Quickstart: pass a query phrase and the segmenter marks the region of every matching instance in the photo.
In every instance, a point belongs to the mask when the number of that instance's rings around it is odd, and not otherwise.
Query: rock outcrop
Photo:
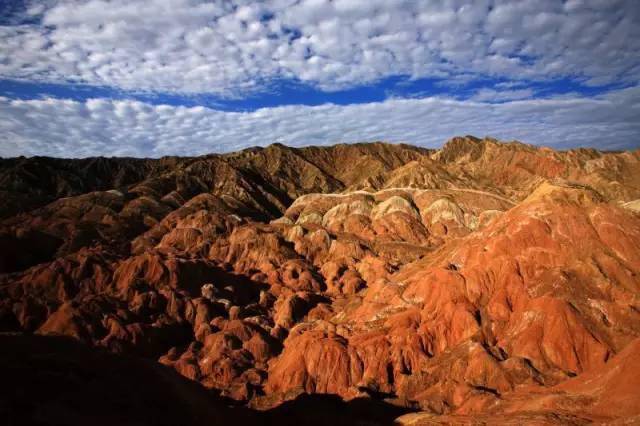
[[[440,151],[380,143],[294,149],[278,145],[198,158],[61,160],[44,158],[0,160],[0,181],[7,201],[0,214],[0,331],[68,337],[105,352],[154,360],[218,395],[259,410],[277,410],[304,396],[332,395],[343,401],[370,401],[415,412],[397,420],[402,424],[493,423],[497,419],[519,423],[638,421],[640,393],[636,355],[640,333],[640,179],[640,151],[609,153],[581,149],[563,152],[518,143],[466,137],[452,139]]]

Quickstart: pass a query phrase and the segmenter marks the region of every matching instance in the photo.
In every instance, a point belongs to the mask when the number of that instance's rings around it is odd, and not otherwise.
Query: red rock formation
[[[423,412],[400,419],[407,424],[469,422],[473,416],[491,424],[502,416],[512,422],[600,421],[637,416],[640,403],[634,354],[640,334],[640,217],[636,208],[640,194],[640,152],[604,153],[593,150],[556,151],[521,144],[469,137],[453,139],[438,151],[378,143],[295,149],[278,145],[207,157],[153,160],[90,160],[12,159],[0,161],[0,175],[9,202],[0,217],[0,330],[65,336],[114,352],[149,357],[218,393],[264,411],[304,394],[332,394],[347,401],[376,400]],[[34,195],[29,203],[22,194]]]

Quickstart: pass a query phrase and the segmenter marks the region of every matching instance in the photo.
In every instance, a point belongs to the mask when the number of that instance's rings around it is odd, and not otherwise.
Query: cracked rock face
[[[576,423],[639,419],[640,263],[640,151],[615,153],[580,150],[557,152],[522,144],[466,137],[453,139],[438,151],[381,143],[295,149],[277,145],[230,154],[155,160],[112,159],[58,160],[42,158],[2,160],[0,176],[8,202],[0,214],[0,327],[2,331],[66,336],[111,353],[148,358],[217,393],[257,410],[272,409],[301,394],[332,394],[348,401],[364,397],[417,411],[397,420],[404,425],[508,421],[519,423]]]

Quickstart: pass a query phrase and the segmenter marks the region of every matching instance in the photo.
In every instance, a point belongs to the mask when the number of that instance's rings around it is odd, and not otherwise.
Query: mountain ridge
[[[83,160],[21,159],[0,162],[0,180],[7,203],[0,214],[0,331],[50,336],[62,335],[113,353],[146,358],[171,368],[204,388],[256,410],[274,410],[306,395],[330,394],[345,401],[370,400],[420,412],[397,420],[406,424],[473,423],[473,417],[550,424],[561,418],[577,424],[619,420],[640,415],[622,393],[637,385],[633,380],[620,389],[610,377],[613,366],[634,372],[629,350],[640,337],[640,150],[611,153],[588,150],[557,151],[519,143],[503,143],[491,138],[456,137],[439,150],[381,143],[298,148],[279,145],[192,158]],[[583,377],[600,382],[607,390],[586,399]],[[529,389],[539,397],[531,403],[521,402]],[[555,401],[551,408],[544,407],[545,396]]]

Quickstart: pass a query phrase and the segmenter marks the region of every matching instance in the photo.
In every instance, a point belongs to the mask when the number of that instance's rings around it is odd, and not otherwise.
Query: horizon
[[[625,149],[599,149],[592,147],[575,147],[563,149],[557,149],[547,145],[538,145],[516,140],[500,140],[491,136],[478,137],[474,135],[456,135],[444,140],[440,146],[432,147],[426,147],[402,141],[392,142],[379,140],[347,142],[341,142],[313,145],[303,145],[297,146],[289,145],[279,142],[273,142],[269,144],[249,146],[232,151],[225,151],[211,152],[194,155],[166,155],[158,157],[122,156],[99,155],[82,157],[66,156],[34,155],[23,155],[11,157],[5,157],[0,154],[0,160],[13,160],[23,158],[27,159],[40,158],[47,158],[63,160],[113,159],[156,160],[161,160],[167,158],[175,158],[184,159],[214,156],[221,156],[239,153],[246,151],[267,149],[273,146],[279,146],[294,150],[310,148],[331,148],[342,145],[368,145],[377,144],[405,146],[411,148],[416,148],[431,151],[435,153],[443,149],[447,143],[456,138],[474,138],[481,142],[488,140],[495,142],[501,145],[517,144],[535,148],[552,150],[561,153],[580,150],[595,150],[603,154],[615,154],[625,152],[631,152],[640,151],[640,147]]]
[[[640,8],[634,0],[604,2],[577,0],[535,2],[479,1],[414,2],[410,1],[300,0],[210,2],[193,0],[43,1],[22,0],[0,2],[0,34],[4,41],[0,54],[0,158],[46,156],[59,158],[116,157],[159,158],[166,156],[190,157],[283,143],[291,148],[378,140],[435,149],[455,135],[477,134],[561,150],[583,147],[607,151],[631,150],[640,147]]]

